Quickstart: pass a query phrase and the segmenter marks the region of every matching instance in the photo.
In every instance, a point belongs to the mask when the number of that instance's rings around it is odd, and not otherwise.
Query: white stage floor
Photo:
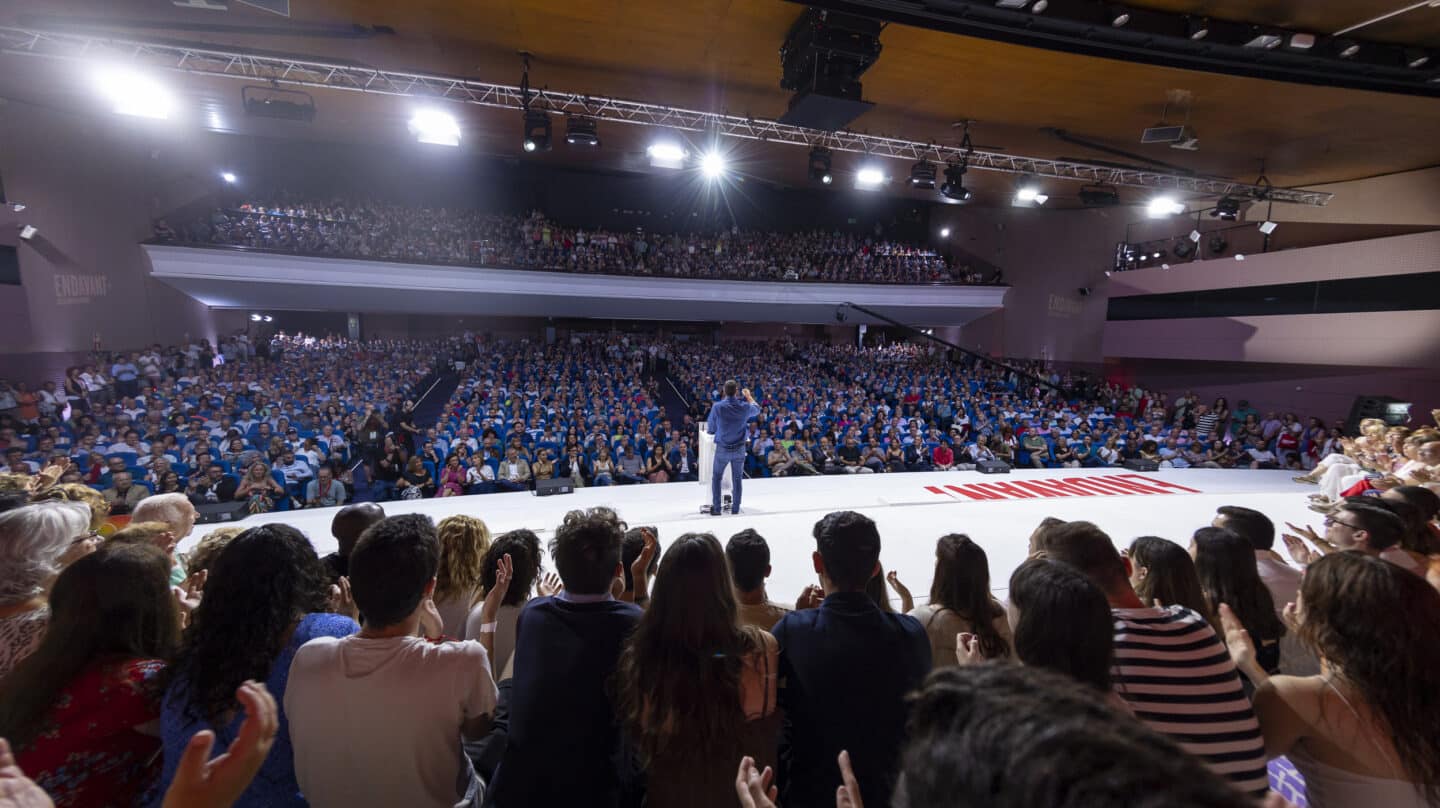
[[[792,603],[804,586],[817,581],[811,562],[813,524],[831,510],[858,510],[876,521],[882,537],[882,564],[911,589],[917,603],[925,603],[931,579],[935,539],[949,532],[965,533],[987,550],[994,589],[1003,595],[1010,573],[1025,559],[1030,531],[1046,516],[1097,522],[1122,548],[1138,535],[1158,535],[1186,545],[1193,531],[1210,523],[1219,505],[1242,505],[1265,512],[1282,531],[1286,521],[1319,526],[1320,518],[1308,509],[1305,495],[1316,489],[1292,482],[1292,472],[1188,469],[1134,475],[1121,469],[1018,470],[1008,475],[988,476],[966,471],[746,480],[742,514],[713,517],[699,513],[702,503],[708,504],[708,487],[683,483],[586,488],[572,494],[539,498],[525,492],[384,503],[387,514],[424,513],[437,520],[461,512],[483,519],[494,534],[527,526],[546,540],[567,510],[603,505],[614,508],[631,526],[656,525],[662,545],[688,531],[713,531],[721,541],[747,527],[756,529],[771,545],[773,573],[767,585],[772,599]],[[285,522],[305,532],[322,555],[336,549],[328,528],[336,508],[250,516],[238,525]],[[187,551],[210,526],[200,526],[181,546]],[[1122,490],[1128,483],[1151,490]]]

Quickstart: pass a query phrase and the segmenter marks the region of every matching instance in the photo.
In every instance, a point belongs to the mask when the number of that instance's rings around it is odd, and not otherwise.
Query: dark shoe
[[[709,515],[713,516],[717,516],[721,514],[721,509],[712,505],[709,511]]]

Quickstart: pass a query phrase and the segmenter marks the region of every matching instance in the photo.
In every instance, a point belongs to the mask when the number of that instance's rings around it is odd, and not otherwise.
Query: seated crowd
[[[194,509],[178,494],[142,501],[131,525],[100,542],[93,531],[106,512],[87,487],[58,484],[45,473],[0,505],[0,795],[25,805],[634,806],[1204,806],[1289,805],[1271,786],[1314,807],[1440,805],[1440,645],[1440,591],[1382,554],[1414,530],[1434,534],[1438,497],[1426,487],[1340,501],[1323,536],[1295,537],[1294,567],[1274,553],[1275,527],[1260,511],[1222,506],[1208,526],[1155,526],[1175,538],[1137,537],[1124,551],[1093,522],[1046,519],[1030,537],[1030,557],[1009,577],[1006,603],[994,598],[985,550],[960,532],[939,536],[925,603],[882,569],[882,536],[872,520],[852,510],[827,514],[813,525],[815,580],[790,607],[770,599],[770,544],[752,528],[726,538],[690,532],[663,543],[655,527],[630,527],[606,507],[567,513],[544,550],[531,529],[494,535],[474,516],[387,515],[378,503],[349,504],[333,517],[338,552],[321,559],[304,533],[281,523],[217,528],[180,559],[174,548],[194,528]]]
[[[253,345],[241,336],[226,337],[216,349],[204,343],[123,353],[70,369],[62,385],[0,382],[0,444],[6,473],[30,474],[56,462],[66,468],[61,481],[87,484],[102,492],[115,514],[125,514],[152,493],[183,493],[196,505],[235,502],[254,513],[366,501],[531,490],[539,480],[567,478],[577,487],[697,480],[699,429],[726,378],[750,378],[762,414],[748,426],[746,472],[750,477],[967,470],[984,461],[1039,468],[1107,467],[1142,458],[1166,468],[1310,469],[1302,480],[1322,483],[1317,510],[1342,496],[1440,480],[1440,447],[1429,430],[1373,429],[1351,441],[1313,417],[1305,427],[1293,414],[1259,413],[1243,401],[1232,411],[1223,398],[1207,406],[1189,391],[1175,398],[1106,383],[1087,385],[1038,367],[956,362],[928,347],[907,343],[865,348],[784,342],[737,342],[720,346],[666,345],[667,371],[689,409],[666,409],[653,346],[625,337],[574,339],[551,345],[521,340],[482,341],[468,335],[434,342],[363,342],[287,335]],[[436,420],[419,422],[415,405],[442,364],[462,377]]]
[[[744,280],[842,282],[909,284],[986,282],[979,272],[963,264],[953,265],[928,247],[834,231],[785,232],[738,230],[665,234],[570,227],[548,220],[538,211],[526,216],[488,214],[472,210],[410,207],[371,201],[288,200],[253,202],[211,212],[208,219],[175,230],[162,220],[156,226],[155,238],[168,242],[240,246],[287,252],[352,258],[563,271],[579,273]]]

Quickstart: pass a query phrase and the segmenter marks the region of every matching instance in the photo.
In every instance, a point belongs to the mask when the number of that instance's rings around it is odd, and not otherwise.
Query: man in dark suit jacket
[[[187,494],[193,504],[198,505],[233,502],[238,485],[234,478],[224,474],[223,468],[219,464],[211,463],[205,470],[203,475],[198,474],[190,481]]]
[[[612,510],[599,508],[568,513],[555,535],[552,554],[565,589],[558,596],[532,598],[518,616],[509,703],[508,730],[503,756],[485,797],[485,805],[506,808],[533,806],[588,806],[614,808],[632,788],[630,760],[607,688],[625,640],[639,621],[642,610],[633,603],[618,601],[611,594],[613,584],[622,574],[623,527]],[[637,581],[637,597],[644,587]]]
[[[880,537],[873,521],[855,511],[832,512],[813,527],[818,547],[812,558],[826,595],[819,607],[790,612],[772,630],[781,648],[779,702],[785,717],[780,741],[780,805],[813,806],[832,804],[840,778],[837,755],[847,749],[866,805],[889,806],[905,741],[906,695],[920,686],[931,667],[930,643],[920,621],[906,615],[884,612],[864,593],[865,585],[879,570]]]

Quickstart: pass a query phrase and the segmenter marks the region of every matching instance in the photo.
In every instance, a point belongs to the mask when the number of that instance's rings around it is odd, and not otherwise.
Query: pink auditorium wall
[[[194,148],[180,132],[144,129],[155,121],[94,120],[13,102],[0,119],[0,166],[8,199],[28,207],[11,218],[39,229],[32,240],[20,243],[9,226],[1,237],[18,246],[22,286],[0,287],[0,362],[39,368],[61,364],[74,352],[88,351],[97,338],[104,348],[128,349],[156,342],[171,343],[190,338],[214,338],[220,323],[206,307],[148,277],[148,263],[137,243],[151,235],[152,217],[196,194],[204,185],[194,167]]]
[[[1099,363],[1107,305],[1101,289],[1116,243],[1124,238],[1126,223],[1136,214],[1129,209],[1055,211],[1011,208],[988,209],[955,207],[938,210],[932,215],[932,229],[949,228],[954,246],[1003,269],[1005,281],[1013,286],[1006,297],[1004,309],[967,324],[961,329],[959,345],[985,354],[1021,358],[1042,358],[1063,362]],[[1093,295],[1081,295],[1080,288],[1092,289]]]

